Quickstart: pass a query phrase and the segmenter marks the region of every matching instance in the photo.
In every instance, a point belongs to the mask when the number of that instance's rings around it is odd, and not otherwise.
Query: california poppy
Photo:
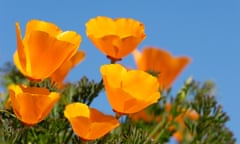
[[[136,20],[128,18],[122,18],[112,19],[108,17],[100,16],[97,17],[89,20],[86,24],[86,33],[88,37],[98,49],[106,55],[112,60],[118,60],[126,56],[134,50],[145,37],[144,29],[144,25],[140,22]]]
[[[173,119],[173,116],[171,115],[170,114],[168,118],[170,122],[171,121],[173,120],[175,122],[175,125],[170,126],[169,129],[170,130],[174,130],[177,132],[173,133],[173,137],[179,142],[183,141],[183,139],[187,138],[187,139],[191,138],[191,133],[187,131],[186,131],[185,127],[186,128],[185,124],[184,119],[194,120],[198,120],[199,119],[199,115],[195,110],[189,109],[185,110],[187,109],[183,109],[179,110],[180,113]],[[166,111],[170,112],[171,111],[171,107],[172,107],[170,103],[167,103],[166,106]],[[176,125],[177,123],[177,127]]]
[[[145,122],[152,122],[156,121],[156,118],[153,113],[149,113],[146,109],[144,109],[140,111],[129,115],[129,116],[131,120],[137,122],[135,121],[140,121],[141,120]]]
[[[119,64],[107,64],[109,65],[105,65],[101,66],[100,70],[102,75],[108,99],[114,111],[120,114],[129,114],[137,112],[156,102],[157,102],[160,97],[160,94],[158,90],[159,86],[157,79],[151,75],[143,71],[139,70],[128,70]]]
[[[173,119],[173,115],[171,113],[172,105],[169,103],[167,103],[165,107],[165,112],[167,112],[169,113],[168,117],[168,121],[172,121],[175,123],[168,127],[168,129],[172,131],[174,130],[173,137],[179,142],[181,142],[185,137],[190,139],[191,135],[188,131],[185,130],[185,124],[184,119],[194,120],[198,120],[199,116],[199,114],[194,110],[189,109],[185,110],[184,109],[178,110],[179,114],[175,117]],[[137,121],[142,120],[146,122],[160,122],[162,119],[162,115],[157,115],[152,113],[148,113],[148,109],[144,109],[144,110],[138,112],[130,115],[128,116],[132,119],[130,120]],[[156,134],[157,136],[157,133]]]
[[[17,43],[17,49],[14,55],[14,62],[16,66],[20,71],[23,74],[33,80],[41,80],[47,78],[57,70],[63,64],[71,59],[76,53],[81,41],[81,36],[73,31],[68,31],[62,32],[57,26],[52,23],[38,20],[32,20],[27,23],[25,35],[22,40],[21,33],[19,23],[16,23]]]
[[[64,116],[69,120],[72,126],[73,130],[81,139],[86,140],[93,140],[99,138],[103,136],[118,126],[119,124],[118,120],[116,119],[112,116],[103,114],[96,109],[92,108],[90,108],[85,104],[77,102],[67,105],[64,112]]]
[[[142,52],[140,52],[136,50],[133,52],[134,59],[136,63],[138,69],[154,73],[158,78],[161,90],[165,90],[169,89],[174,81],[188,64],[190,63],[191,59],[185,56],[181,57],[175,57],[165,50],[157,48],[151,47],[145,47]]]
[[[55,92],[49,92],[49,90],[44,88],[32,87],[28,87],[24,85],[10,85],[9,88],[9,92],[13,110],[17,118],[27,125],[33,125],[40,122],[41,121],[49,114],[54,105],[58,100],[60,98],[60,94]]]

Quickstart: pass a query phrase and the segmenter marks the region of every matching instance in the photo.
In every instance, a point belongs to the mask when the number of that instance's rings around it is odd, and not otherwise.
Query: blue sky
[[[180,0],[176,1],[156,0],[123,0],[119,1],[107,0],[90,0],[86,1],[74,0],[50,0],[33,1],[31,0],[2,0],[0,3],[0,65],[7,61],[12,61],[12,56],[16,47],[15,21],[19,21],[23,32],[27,21],[31,19],[39,19],[52,22],[58,25],[62,30],[73,30],[82,35],[83,40],[79,49],[86,50],[87,56],[83,63],[77,66],[66,79],[70,81],[76,81],[84,75],[88,76],[90,79],[101,80],[99,69],[100,65],[108,62],[104,55],[97,50],[87,38],[85,34],[85,23],[91,18],[102,15],[114,18],[121,17],[125,17],[134,18],[144,23],[147,37],[139,46],[139,50],[146,46],[155,46],[163,48],[169,51],[175,55],[186,55],[192,58],[192,62],[176,81],[173,87],[176,91],[190,75],[198,81],[213,80],[217,85],[217,99],[222,104],[224,109],[230,117],[228,125],[238,139],[240,139],[240,134],[239,123],[240,115],[237,110],[240,109],[238,92],[240,77],[239,75],[240,71],[240,10],[240,1],[234,0],[194,0]],[[103,93],[95,102],[93,106],[100,108],[106,113],[110,113],[110,108]],[[124,65],[134,67],[133,56],[128,56],[123,61]]]

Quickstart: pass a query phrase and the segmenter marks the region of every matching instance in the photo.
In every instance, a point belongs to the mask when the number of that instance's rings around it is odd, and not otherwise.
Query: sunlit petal
[[[127,71],[124,67],[119,64],[108,64],[110,65],[105,65],[101,66],[100,70],[103,78],[104,84],[109,102],[111,105],[114,111],[124,114],[135,113],[139,111],[156,102],[160,98],[160,94],[158,91],[159,85],[156,78],[147,73],[143,71],[137,70],[131,70]]]
[[[43,88],[31,87],[27,87],[23,85],[12,85],[9,87],[9,91],[13,109],[18,119],[22,121],[24,123],[29,125],[33,125],[43,120],[50,112],[54,105],[58,100],[60,97],[59,93],[53,92],[49,92],[47,89]]]
[[[118,126],[119,124],[118,120],[117,120],[113,117],[109,115],[106,115],[93,108],[90,108],[86,105],[82,103],[74,103],[67,105],[64,112],[65,117],[69,120],[75,133],[82,139],[85,140],[93,140],[99,138],[103,136]]]
[[[20,71],[22,73],[26,76],[32,80],[42,80],[49,77],[65,63],[71,60],[76,54],[81,41],[81,36],[73,31],[68,31],[62,32],[55,24],[48,22],[37,20],[32,20],[27,23],[25,36],[22,40],[21,34],[20,27],[18,23],[16,23],[17,41],[17,50],[14,55],[14,62],[16,66]],[[76,65],[77,60],[75,59],[73,64]],[[64,68],[69,70],[74,67]],[[62,67],[67,67],[66,65]],[[66,76],[66,74],[63,75]]]
[[[136,20],[128,18],[122,18],[112,19],[107,17],[101,16],[97,17],[89,20],[86,24],[86,33],[88,37],[98,49],[110,58],[116,60],[120,59],[126,56],[134,50],[140,43],[145,37],[144,29],[144,25],[140,22]]]
[[[182,56],[184,57],[175,57],[173,56],[168,52],[162,49],[151,47],[148,47],[144,48],[141,54],[137,51],[133,52],[134,59],[139,70],[140,69],[141,70],[155,72],[157,75],[161,90],[166,90],[170,88],[175,80],[180,74],[186,66],[190,63],[191,59],[188,57]]]

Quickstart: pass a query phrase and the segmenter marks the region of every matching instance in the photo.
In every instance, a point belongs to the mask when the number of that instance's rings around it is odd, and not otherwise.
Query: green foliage
[[[37,83],[30,83],[10,64],[8,64],[1,70],[2,74],[2,85],[5,89],[9,84],[16,83],[22,83],[42,87],[46,87],[53,91],[58,91],[62,93],[61,98],[48,117],[40,123],[33,126],[26,126],[17,119],[12,110],[6,110],[4,107],[5,100],[0,103],[0,143],[15,144],[44,144],[48,143],[55,144],[72,144],[77,143],[100,144],[111,144],[115,143],[134,144],[144,144],[157,143],[161,144],[168,143],[175,132],[179,130],[179,124],[176,120],[181,114],[186,114],[188,109],[195,111],[199,114],[199,118],[195,121],[185,117],[183,121],[186,127],[182,132],[184,138],[180,143],[207,144],[232,144],[237,143],[233,133],[225,126],[229,119],[228,115],[223,110],[222,106],[217,102],[214,91],[216,86],[211,82],[207,82],[200,84],[190,79],[185,83],[180,91],[175,96],[171,96],[171,91],[167,92],[163,92],[161,98],[157,104],[154,104],[147,109],[147,114],[153,114],[154,117],[152,121],[148,122],[140,120],[138,121],[134,121],[128,116],[120,118],[121,122],[121,125],[108,134],[101,138],[93,141],[85,142],[75,135],[68,121],[63,117],[63,112],[66,105],[73,102],[81,102],[90,105],[103,89],[103,81],[95,82],[84,77],[76,83],[65,84],[64,89],[59,89],[47,79],[45,81]],[[166,110],[167,103],[171,104],[171,110]],[[190,137],[186,135],[190,133]],[[169,127],[175,127],[172,129]]]
[[[8,85],[13,84],[21,84],[19,83],[23,84],[26,83],[26,79],[17,69],[12,63],[9,62],[7,63],[2,67],[4,68],[0,68],[1,80],[0,78],[1,85],[4,87],[2,88],[7,88]]]
[[[66,84],[63,94],[64,95],[66,96],[64,97],[68,97],[73,98],[69,101],[74,102],[80,102],[84,103],[88,105],[90,105],[94,99],[95,98],[97,97],[99,93],[103,90],[103,82],[101,81],[98,83],[92,80],[90,82],[87,77],[83,76],[76,84],[71,84],[70,82],[67,86]]]
[[[207,82],[200,86],[198,85],[193,92],[194,96],[193,100],[188,102],[191,108],[195,110],[196,110],[196,112],[200,114],[199,120],[195,122],[191,122],[187,121],[185,122],[189,130],[194,134],[193,143],[199,144],[208,143],[214,144],[218,144],[222,143],[223,144],[227,143],[230,144],[234,144],[236,140],[233,136],[233,134],[225,125],[229,118],[225,112],[223,111],[222,106],[218,104],[215,98],[214,91],[213,93],[214,86],[212,82]]]

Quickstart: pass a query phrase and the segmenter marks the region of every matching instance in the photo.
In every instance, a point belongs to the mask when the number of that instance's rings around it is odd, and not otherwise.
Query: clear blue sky
[[[240,98],[239,92],[240,70],[240,1],[234,0],[178,0],[174,1],[160,0],[123,0],[119,1],[109,0],[88,0],[84,1],[78,0],[43,0],[39,1],[27,0],[0,0],[0,65],[7,61],[12,61],[12,56],[16,47],[15,21],[19,21],[24,33],[25,23],[31,19],[39,19],[49,21],[54,23],[64,30],[74,30],[81,34],[83,38],[80,49],[85,50],[87,54],[85,61],[74,69],[70,74],[67,79],[71,81],[76,81],[84,75],[88,76],[90,79],[101,80],[99,69],[100,65],[108,62],[105,58],[91,43],[87,38],[85,34],[85,24],[89,19],[100,15],[107,16],[114,18],[119,17],[128,17],[137,19],[145,24],[145,30],[147,37],[138,48],[141,49],[145,46],[155,46],[163,48],[171,52],[175,55],[187,55],[194,60],[176,81],[172,89],[177,90],[189,76],[193,76],[198,81],[213,80],[217,85],[217,98],[231,119],[228,125],[239,141],[240,137],[240,126],[239,122],[240,116],[239,112],[240,106],[239,102]],[[110,113],[110,108],[107,102],[104,93],[95,102],[93,106],[100,108],[106,113]],[[134,67],[134,63],[131,55],[124,59],[123,63],[128,66]]]

